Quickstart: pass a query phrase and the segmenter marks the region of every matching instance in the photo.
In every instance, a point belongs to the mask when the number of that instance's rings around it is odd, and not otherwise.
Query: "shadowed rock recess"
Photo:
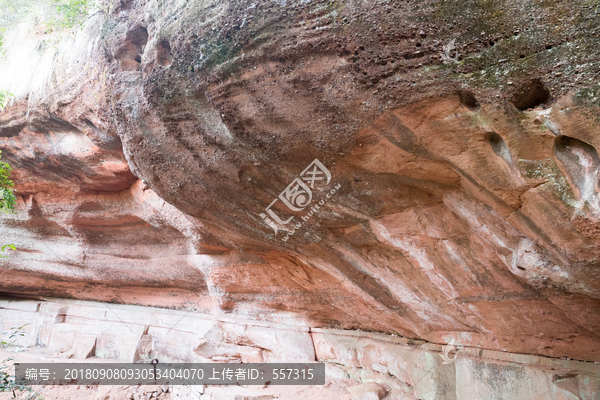
[[[47,85],[36,94],[14,91],[15,99],[0,115],[1,160],[12,164],[19,213],[1,217],[1,242],[15,243],[18,249],[1,261],[0,294],[6,297],[76,299],[168,308],[266,322],[389,334],[430,342],[522,354],[600,362],[600,246],[599,128],[600,22],[596,1],[368,1],[354,0],[274,1],[260,0],[151,1],[137,0],[109,3],[107,13],[96,15],[79,35],[90,35],[89,55],[69,69],[58,63]]]

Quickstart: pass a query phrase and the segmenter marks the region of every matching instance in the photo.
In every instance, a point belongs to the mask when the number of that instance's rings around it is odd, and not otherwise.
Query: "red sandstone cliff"
[[[51,81],[35,103],[22,92],[0,115],[0,150],[13,167],[20,212],[1,218],[0,233],[19,248],[1,263],[0,292],[13,296],[51,296],[192,309],[277,321],[302,321],[312,326],[386,332],[443,344],[453,338],[461,345],[600,362],[600,236],[598,103],[593,83],[598,79],[598,42],[593,11],[584,4],[547,2],[535,9],[509,1],[477,8],[441,3],[335,1],[310,2],[243,1],[167,4],[139,1],[114,3],[107,15],[99,16],[90,53],[73,75]],[[293,211],[280,200],[272,207],[276,215],[294,222],[278,226],[277,234],[260,214],[317,158],[332,176],[312,188],[313,202],[303,211]],[[340,188],[292,235],[284,233],[338,184]],[[443,46],[456,39],[458,62],[442,63]]]

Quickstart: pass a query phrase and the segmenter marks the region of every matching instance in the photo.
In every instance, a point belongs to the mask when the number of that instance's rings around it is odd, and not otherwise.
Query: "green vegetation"
[[[12,169],[6,162],[0,162],[0,211],[3,211],[7,213],[15,213],[16,198],[12,188],[15,184],[9,179]],[[16,250],[13,244],[2,245],[0,249],[0,258],[6,258],[2,253],[8,249]]]
[[[0,392],[12,392],[14,399],[17,395],[16,391],[23,392],[32,392],[31,386],[17,385],[15,381],[15,375],[9,372],[9,365],[13,358],[11,357],[0,362]],[[24,328],[30,324],[26,324],[19,327],[12,327],[9,332],[4,332],[3,335],[8,335],[8,340],[0,340],[0,350],[15,344],[18,337],[25,335]],[[21,397],[25,399],[43,399],[38,393],[32,393]]]
[[[14,183],[9,179],[12,168],[8,164],[4,162],[0,162],[0,210],[9,213],[15,213],[16,198],[13,192]],[[1,157],[1,150],[0,152],[0,159]]]
[[[0,89],[0,111],[2,111],[10,97],[14,97],[13,96],[10,92],[8,92],[2,89]],[[0,39],[0,45],[2,44],[1,41],[1,36]]]
[[[83,0],[53,0],[52,3],[56,12],[51,15],[51,17],[47,22],[48,27],[52,29],[55,28],[72,28],[77,26],[82,27],[84,23],[88,18],[91,9],[93,5],[93,1]]]
[[[97,7],[96,0],[0,0],[0,57],[2,54],[2,50],[4,42],[3,36],[7,28],[14,25],[32,20],[36,20],[45,25],[49,31],[63,29],[68,29],[76,27],[82,27],[89,17],[91,10]]]
[[[3,245],[0,249],[0,258],[6,258],[8,257],[2,254],[7,249],[17,250],[16,249],[15,245],[11,244],[6,244],[8,245]]]
[[[0,57],[3,55],[4,39],[3,37],[7,28],[8,27],[18,23],[26,21],[29,17],[30,13],[33,8],[34,2],[30,0],[27,1],[23,0],[0,0]]]

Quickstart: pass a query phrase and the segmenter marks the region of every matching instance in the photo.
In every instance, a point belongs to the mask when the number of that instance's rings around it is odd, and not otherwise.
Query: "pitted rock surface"
[[[18,215],[2,216],[2,240],[17,244],[18,250],[1,262],[3,295],[60,297],[177,308],[312,326],[382,332],[430,341],[522,353],[600,361],[600,229],[598,103],[593,83],[598,79],[597,20],[586,2],[543,2],[534,6],[511,1],[485,2],[247,1],[155,2],[138,0],[113,4],[103,19],[96,47],[84,75],[50,86],[39,106],[20,97],[0,115],[0,150],[13,168],[19,203]],[[311,206],[297,212],[277,201],[272,211],[294,222],[272,226],[260,215],[317,158],[331,175],[330,183],[313,186]],[[294,228],[314,205],[320,205],[298,229]],[[456,59],[445,64],[443,54]]]

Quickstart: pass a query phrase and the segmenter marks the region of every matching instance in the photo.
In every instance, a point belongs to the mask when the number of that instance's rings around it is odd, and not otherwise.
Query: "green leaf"
[[[8,257],[1,254],[7,249],[9,249],[16,250],[16,249],[15,245],[11,244],[6,244],[8,245],[3,245],[0,250],[0,258],[5,258]]]
[[[16,197],[12,188],[15,184],[9,179],[12,168],[8,164],[4,162],[0,162],[0,210],[9,213],[15,213]],[[0,159],[1,157],[1,150],[0,152]]]
[[[93,2],[86,0],[53,0],[54,5],[57,13],[48,22],[48,26],[51,28],[72,28],[76,26],[82,26],[87,18]]]
[[[9,213],[15,213],[16,197],[12,188],[15,184],[9,179],[12,169],[6,162],[0,162],[0,210]],[[7,249],[16,250],[15,244],[7,244],[0,247],[0,258],[7,258],[3,254]],[[0,152],[0,158],[1,156],[1,150]]]
[[[0,112],[6,105],[6,104],[10,98],[15,96],[11,93],[3,89],[0,89]],[[1,53],[3,41],[2,43],[2,38],[0,35],[0,51]]]

